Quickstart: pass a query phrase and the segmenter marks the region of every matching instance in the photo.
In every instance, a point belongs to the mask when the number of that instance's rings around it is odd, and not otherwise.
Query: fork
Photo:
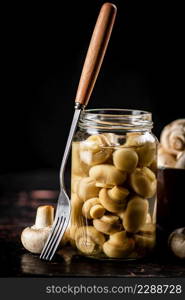
[[[54,223],[53,223],[51,231],[45,244],[40,256],[40,259],[48,260],[51,261],[66,230],[69,223],[70,217],[71,207],[70,203],[69,198],[66,192],[64,182],[64,173],[66,164],[69,154],[73,137],[75,133],[81,111],[84,109],[88,102],[91,94],[99,72],[107,47],[111,34],[115,19],[117,9],[115,5],[111,3],[104,3],[100,11],[91,39],[82,71],[76,95],[75,103],[75,111],[64,153],[61,165],[60,173],[61,175],[61,183],[60,192],[58,200]]]
[[[64,178],[64,173],[67,160],[70,150],[71,144],[73,137],[74,133],[76,129],[78,118],[79,112],[80,114],[80,108],[79,110],[80,105],[76,105],[76,107],[75,112],[70,131],[65,150],[62,161],[60,172],[61,176],[60,181],[61,179],[61,187],[57,205],[56,213],[53,225],[50,233],[42,251],[40,257],[40,259],[47,260],[52,260],[53,257],[56,251],[64,233],[68,225],[70,217],[70,211],[71,211],[69,198],[67,194],[65,189]]]

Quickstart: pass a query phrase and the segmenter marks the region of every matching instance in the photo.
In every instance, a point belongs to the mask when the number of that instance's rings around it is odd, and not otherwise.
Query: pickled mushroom
[[[101,252],[102,250],[102,245],[104,244],[105,240],[105,238],[103,234],[99,232],[92,226],[84,226],[79,228],[78,228],[75,234],[75,239],[76,247],[83,253],[89,255],[95,255]]]
[[[89,176],[96,181],[96,186],[101,187],[112,187],[115,185],[121,185],[126,179],[126,173],[120,171],[115,167],[111,165],[105,164],[102,164],[91,167],[91,168],[89,172]]]
[[[133,239],[133,238],[127,236],[127,235],[125,231],[121,231],[110,235],[110,236],[109,240],[103,244],[103,250],[105,254],[109,257],[114,258],[123,258],[128,256],[134,249],[135,243]]]
[[[104,136],[104,135],[99,134],[101,135],[93,135],[89,137],[84,141],[80,143],[80,157],[83,162],[90,166],[96,165],[104,162],[109,158],[112,152],[112,150],[109,146],[108,148],[107,140]]]
[[[119,217],[114,215],[105,215],[99,219],[94,219],[93,222],[94,227],[99,231],[105,234],[112,234],[121,230],[122,228],[122,226],[119,221]]]
[[[124,149],[119,149],[114,152],[113,155],[113,161],[116,168],[122,171],[128,172],[131,173],[136,167],[138,163],[138,156],[136,152],[132,149],[126,148],[122,148]]]
[[[138,194],[144,197],[149,198],[153,197],[156,192],[157,184],[156,176],[155,175],[149,168],[145,167],[143,168],[136,168],[136,169],[130,176],[130,183],[134,191]]]
[[[77,188],[77,194],[80,199],[84,201],[85,201],[91,198],[99,196],[98,195],[100,190],[96,185],[95,179],[94,181],[93,178],[87,177],[83,177],[79,182]]]
[[[119,212],[125,209],[127,201],[126,199],[129,193],[129,192],[127,189],[120,186],[115,186],[111,189],[104,189],[106,188],[101,189],[100,193],[99,194],[99,200],[100,202],[103,206],[107,210],[114,213]]]
[[[127,231],[131,233],[137,233],[142,227],[145,224],[147,216],[148,210],[149,205],[147,200],[138,196],[135,196],[129,200],[126,210],[123,213],[123,226],[125,229]]]

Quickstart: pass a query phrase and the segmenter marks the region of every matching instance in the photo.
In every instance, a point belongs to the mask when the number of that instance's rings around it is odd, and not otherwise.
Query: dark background
[[[59,169],[60,163],[73,113],[74,99],[83,62],[94,25],[101,5],[104,1],[99,0],[77,1],[44,2],[43,4],[39,2],[9,3],[2,10],[3,19],[1,43],[2,60],[1,117],[1,155],[0,166],[1,174],[46,168]],[[118,10],[117,18],[107,53],[90,102],[88,107],[112,107],[146,109],[152,112],[155,126],[153,131],[158,137],[163,126],[169,122],[177,118],[185,117],[183,105],[184,99],[184,28],[183,3],[166,1],[149,1],[115,0]]]

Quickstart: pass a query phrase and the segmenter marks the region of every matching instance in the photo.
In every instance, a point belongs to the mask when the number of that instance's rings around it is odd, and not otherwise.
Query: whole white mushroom
[[[171,250],[174,254],[174,255],[178,257],[178,258],[185,259],[185,226],[184,228],[180,228],[173,231],[170,235],[168,241],[169,246]]]
[[[42,250],[50,232],[54,217],[54,209],[53,207],[49,205],[44,205],[46,206],[39,206],[37,210],[35,223],[33,226],[25,228],[22,233],[21,236],[21,241],[24,247],[24,248],[33,253],[41,253]]]

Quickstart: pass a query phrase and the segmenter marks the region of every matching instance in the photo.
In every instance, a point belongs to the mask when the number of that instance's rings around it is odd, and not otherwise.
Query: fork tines
[[[66,221],[66,217],[62,216],[59,217],[58,216],[54,222],[51,232],[41,253],[40,258],[40,259],[47,260],[51,261],[53,257],[59,244],[64,233],[66,227],[64,226]]]

